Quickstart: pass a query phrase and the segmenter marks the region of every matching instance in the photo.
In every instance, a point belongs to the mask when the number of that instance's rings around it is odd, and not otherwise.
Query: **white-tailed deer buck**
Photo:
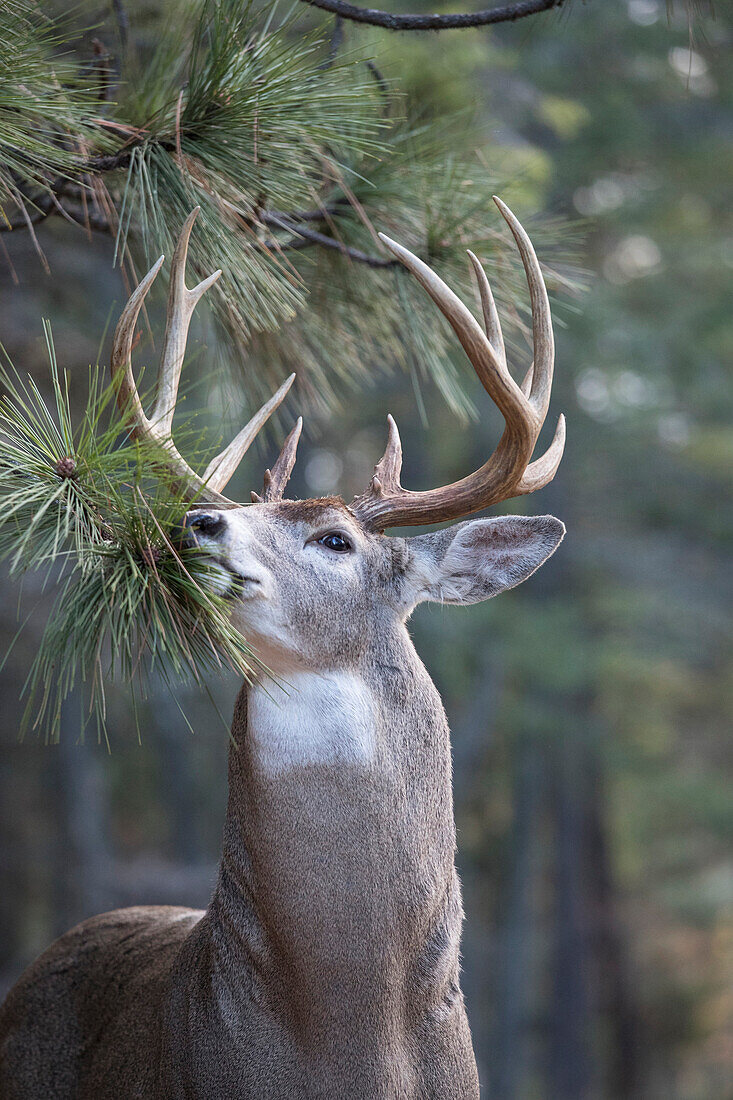
[[[484,600],[525,580],[556,550],[565,530],[552,516],[481,518],[412,538],[384,537],[385,528],[457,519],[547,484],[559,466],[564,442],[563,418],[547,453],[529,462],[550,401],[554,349],[549,304],[537,257],[525,232],[506,205],[496,200],[518,244],[530,287],[535,361],[521,388],[509,374],[496,307],[483,268],[471,253],[487,331],[431,269],[388,237],[383,242],[415,276],[448,320],[507,426],[495,452],[482,467],[454,484],[417,493],[400,486],[401,446],[395,422],[390,417],[388,443],[367,490],[347,505],[342,499],[283,500],[300,432],[299,420],[253,505],[240,507],[221,493],[259,427],[284,397],[291,378],[199,479],[169,439],[187,331],[194,305],[216,276],[187,291],[183,277],[193,212],[173,257],[166,335],[153,414],[146,418],[137,395],[130,362],[135,321],[162,260],[145,277],[125,308],[115,333],[112,372],[137,436],[154,438],[167,451],[171,475],[191,488],[185,530],[213,560],[236,622],[273,675],[242,688],[234,714],[229,769],[229,799],[217,887],[206,911],[164,907],[130,908],[89,919],[58,940],[28,969],[11,992],[0,1015],[0,1094],[4,1100],[169,1100],[300,1100],[469,1100],[480,1088],[458,976],[462,905],[455,867],[449,731],[438,694],[414,649],[404,623],[419,601],[466,604]]]

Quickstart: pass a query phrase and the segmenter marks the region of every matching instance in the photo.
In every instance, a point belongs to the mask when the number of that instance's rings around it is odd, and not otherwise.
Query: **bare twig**
[[[365,63],[368,70],[374,79],[381,93],[385,99],[389,99],[390,91],[389,84],[375,63],[368,59]]]
[[[261,211],[251,219],[239,219],[252,226],[263,225],[289,233],[290,240],[253,240],[253,246],[258,250],[275,252],[296,251],[317,245],[338,252],[354,261],[375,268],[388,268],[400,266],[398,261],[379,257],[345,244],[334,237],[305,226],[303,222],[328,221],[331,216],[342,212],[347,202],[336,203],[317,209],[298,211],[292,213]],[[81,227],[103,233],[112,233],[114,229],[111,218],[111,210],[95,212],[86,209],[84,188],[71,181],[60,178],[52,183],[48,192],[26,200],[30,209],[19,200],[19,214],[15,217],[0,220],[0,233],[22,229],[32,231],[32,227],[53,215],[59,215]],[[115,162],[114,167],[119,167],[119,153],[109,158],[95,158]]]
[[[302,0],[310,5],[345,19],[397,31],[434,31],[469,28],[507,22],[512,22],[562,6],[565,0],[517,0],[513,3],[472,13],[460,13],[441,15],[426,15],[396,14],[376,9],[358,7],[344,0]]]
[[[84,173],[95,175],[128,168],[135,149],[151,139],[148,133],[140,130],[136,130],[130,140],[114,153],[94,156],[81,165],[79,170]],[[154,138],[154,143],[159,147],[170,153],[178,153],[175,141]],[[96,120],[100,125],[104,125],[103,120]]]
[[[131,142],[114,153],[95,156],[90,158],[82,167],[82,171],[95,175],[129,167],[134,149],[141,143]]]
[[[54,191],[32,201],[30,207],[19,204],[20,209],[18,215],[13,218],[0,220],[0,233],[28,229],[54,215],[61,216],[72,224],[100,232],[111,232],[111,226],[107,217],[102,213],[96,213],[86,209],[84,204],[67,201],[62,204]]]
[[[287,231],[315,244],[337,251],[355,261],[374,268],[389,268],[399,266],[399,261],[373,256],[317,231],[298,224],[289,219],[286,215],[273,213],[262,212],[259,216],[259,220],[264,224]]]

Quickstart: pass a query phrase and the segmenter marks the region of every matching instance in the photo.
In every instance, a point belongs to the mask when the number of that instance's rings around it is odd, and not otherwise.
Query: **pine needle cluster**
[[[23,380],[8,362],[1,372],[5,393],[0,402],[0,560],[8,561],[11,574],[21,576],[30,570],[45,571],[47,581],[58,587],[58,595],[24,686],[27,699],[24,728],[38,728],[51,740],[58,735],[61,705],[78,684],[88,699],[87,717],[102,735],[105,727],[105,685],[116,679],[144,688],[147,676],[153,671],[166,681],[201,681],[208,670],[230,667],[248,679],[256,662],[243,637],[231,626],[225,600],[215,591],[204,555],[180,544],[180,524],[187,503],[167,486],[158,452],[122,438],[110,388],[102,386],[99,366],[90,369],[88,398],[78,426],[72,423],[67,377],[58,370],[50,332],[46,326],[53,396],[49,403],[33,380]],[[195,441],[189,433],[189,452]]]
[[[33,189],[47,190],[50,177],[68,178],[76,172],[82,145],[92,133],[90,122],[94,100],[89,84],[80,68],[64,50],[65,28],[51,21],[32,0],[14,0],[0,8],[0,218],[5,217],[4,206],[10,199],[34,207]]]
[[[83,223],[115,234],[117,262],[126,264],[131,285],[161,252],[169,256],[181,225],[194,205],[202,207],[191,246],[191,271],[201,278],[220,266],[225,273],[206,298],[221,333],[218,346],[251,407],[259,407],[290,369],[297,367],[300,407],[327,412],[375,378],[375,372],[409,371],[415,385],[435,385],[460,417],[471,414],[460,369],[451,361],[446,326],[412,280],[380,244],[376,231],[386,231],[432,264],[458,290],[470,293],[465,248],[474,249],[497,279],[519,334],[526,293],[518,266],[506,263],[507,237],[500,233],[490,195],[498,192],[511,200],[516,189],[475,155],[446,152],[468,120],[458,120],[449,133],[422,119],[419,124],[404,117],[404,104],[361,50],[336,49],[324,27],[305,24],[299,14],[240,0],[173,0],[148,47],[126,51],[116,82],[104,84],[105,98],[91,104],[83,65],[63,83],[79,123],[57,147],[72,164],[54,201]],[[53,190],[56,168],[48,158],[45,184]],[[37,202],[38,209],[57,212],[53,201]],[[24,124],[32,130],[35,116],[28,111]]]
[[[328,249],[299,253],[293,261],[309,290],[309,305],[278,333],[260,332],[250,342],[248,364],[263,387],[261,401],[283,375],[296,370],[305,400],[325,416],[348,395],[380,384],[397,369],[410,378],[419,402],[423,390],[436,387],[452,411],[462,422],[475,417],[477,410],[468,394],[473,387],[473,372],[444,319],[414,279],[397,261],[382,268],[352,262],[349,256]],[[430,126],[416,131],[403,124],[392,134],[393,150],[372,172],[370,179],[356,170],[352,187],[333,187],[330,201],[340,209],[339,232],[353,247],[368,252],[378,228],[425,260],[480,316],[480,308],[466,253],[469,248],[480,257],[499,302],[508,346],[521,358],[526,353],[531,324],[526,277],[511,236],[497,214],[491,195],[516,195],[518,187],[480,164],[449,155]],[[543,216],[525,223],[539,254],[553,261],[542,266],[550,293],[575,292],[581,283],[576,261],[578,236],[563,222]],[[361,214],[368,207],[369,220]]]
[[[379,133],[384,127],[378,111],[378,94],[368,72],[348,58],[323,68],[323,41],[317,33],[292,34],[292,19],[277,28],[256,16],[251,6],[226,0],[205,5],[190,42],[172,35],[159,49],[155,61],[136,82],[133,95],[119,104],[141,133],[132,150],[121,199],[119,247],[126,245],[131,228],[139,233],[148,262],[161,252],[168,254],[180,225],[194,206],[201,205],[196,241],[195,260],[202,271],[222,267],[226,276],[210,295],[217,316],[231,335],[245,344],[253,330],[274,330],[304,307],[308,289],[288,259],[285,243],[267,227],[273,212],[317,205],[323,178],[339,174],[342,161],[379,153]]]

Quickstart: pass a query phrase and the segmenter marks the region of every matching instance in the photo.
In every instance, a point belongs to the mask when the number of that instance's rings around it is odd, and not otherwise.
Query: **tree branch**
[[[63,205],[57,200],[45,202],[35,208],[28,209],[13,219],[0,220],[0,233],[28,229],[29,225],[36,225],[54,215],[63,217],[68,221],[83,229],[90,229],[96,232],[111,233],[112,229],[105,216],[91,211],[85,211],[81,205],[67,204]]]
[[[368,254],[358,249],[348,246],[337,240],[317,231],[291,221],[286,215],[274,213],[262,212],[257,219],[263,224],[289,232],[315,244],[337,251],[353,260],[374,268],[388,268],[400,266],[400,262],[396,260],[386,259]]]
[[[304,2],[342,18],[391,30],[421,31],[471,28],[505,22],[511,22],[562,6],[565,0],[517,0],[513,3],[472,13],[460,13],[441,15],[426,15],[396,14],[376,9],[358,7],[344,0],[302,0]]]
[[[81,167],[82,172],[94,175],[121,169],[125,169],[129,167],[134,145],[128,145],[112,154],[99,155],[89,158]]]
[[[300,218],[314,220],[324,217],[323,211],[312,210],[289,214],[273,212],[260,212],[257,219],[258,223],[293,234],[295,238],[288,241],[262,241],[255,244],[258,249],[270,251],[296,251],[316,245],[337,251],[354,261],[375,268],[387,268],[399,266],[399,261],[374,256],[347,245],[334,238],[299,224]],[[35,199],[31,207],[12,219],[0,219],[0,233],[9,231],[26,229],[54,215],[59,215],[83,228],[90,229],[96,232],[111,233],[112,229],[105,215],[85,210],[80,204],[67,201],[63,206],[52,192]]]
[[[150,135],[144,134],[139,137],[129,138],[121,148],[110,154],[103,154],[91,156],[84,162],[79,165],[79,171],[84,174],[97,175],[129,167],[133,153],[146,139],[151,140],[159,147],[170,153],[177,153],[175,142],[162,138],[150,139]],[[109,128],[115,129],[114,124],[104,123]]]

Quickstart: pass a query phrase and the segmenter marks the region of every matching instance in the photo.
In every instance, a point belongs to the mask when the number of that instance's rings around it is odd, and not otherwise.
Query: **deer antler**
[[[541,458],[529,463],[548,409],[553,375],[554,343],[549,302],[540,266],[529,237],[515,216],[499,198],[493,198],[517,242],[529,285],[533,324],[534,361],[520,388],[508,371],[500,322],[486,274],[477,258],[469,251],[481,298],[486,330],[485,334],[467,307],[427,265],[403,247],[380,233],[382,241],[416,278],[449,321],[487,393],[501,411],[506,427],[496,450],[481,468],[453,484],[422,492],[407,491],[400,484],[402,454],[398,429],[392,417],[388,416],[388,443],[367,491],[352,501],[351,508],[365,525],[379,531],[391,526],[425,524],[457,519],[507,499],[535,491],[552,480],[562,457],[565,440],[565,420],[561,414],[552,444]]]
[[[286,438],[277,460],[272,469],[266,469],[264,476],[264,492],[262,496],[254,491],[251,492],[252,503],[275,502],[282,500],[285,488],[295,463],[297,448],[303,424],[303,418],[299,416],[294,427]]]
[[[221,491],[231,478],[257,434],[288,393],[295,378],[293,373],[241,430],[225,449],[210,462],[202,477],[196,474],[179,453],[171,437],[172,426],[189,326],[195,305],[222,273],[219,269],[192,289],[186,289],[185,268],[191,231],[200,208],[196,207],[185,221],[172,260],[165,337],[158,374],[155,400],[150,416],[146,416],[139,397],[131,366],[131,353],[136,322],[145,298],[163,263],[164,257],[160,257],[132,294],[120,318],[114,336],[111,360],[111,372],[119,407],[130,423],[132,437],[153,442],[162,450],[173,482],[182,489],[189,500],[196,498],[212,503],[235,505]],[[295,458],[294,448],[289,473]]]

